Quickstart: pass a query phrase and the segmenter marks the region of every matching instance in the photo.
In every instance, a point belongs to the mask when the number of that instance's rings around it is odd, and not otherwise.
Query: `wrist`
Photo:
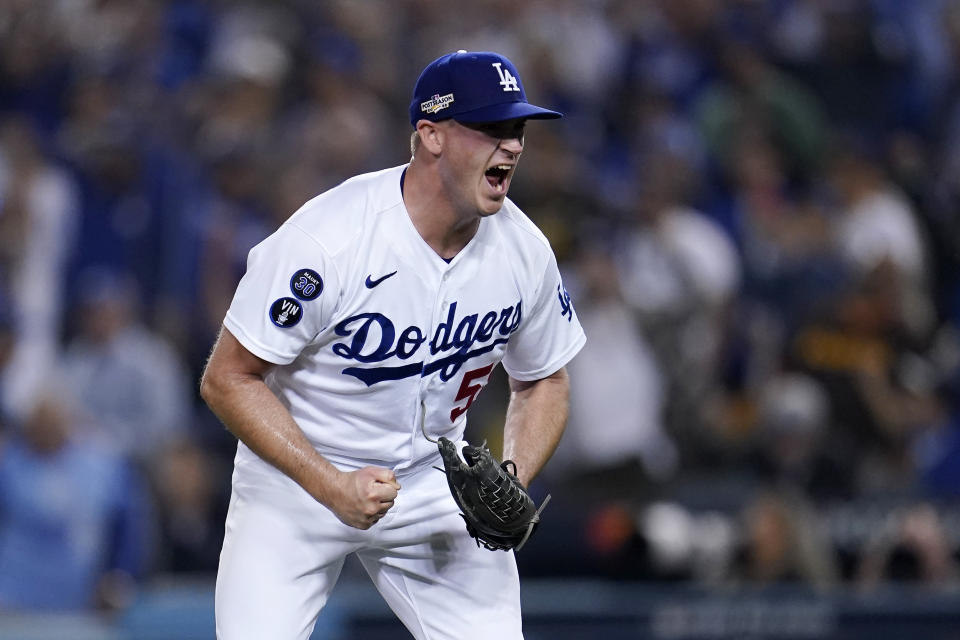
[[[346,474],[335,467],[318,454],[319,459],[316,464],[312,464],[304,479],[300,484],[316,501],[328,507],[336,503],[344,493],[344,486]]]

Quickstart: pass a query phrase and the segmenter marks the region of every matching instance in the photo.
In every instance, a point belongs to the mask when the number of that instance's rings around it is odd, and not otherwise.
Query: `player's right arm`
[[[264,382],[264,377],[274,365],[250,352],[225,327],[219,336],[203,373],[200,390],[202,398],[231,432],[258,455],[294,480],[315,499],[326,506],[345,524],[361,529],[367,529],[377,522],[393,504],[400,487],[392,470],[376,467],[367,467],[351,472],[341,472],[314,449],[289,412]]]

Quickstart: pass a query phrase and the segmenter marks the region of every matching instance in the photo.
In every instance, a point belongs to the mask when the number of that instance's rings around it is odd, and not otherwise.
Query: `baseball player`
[[[527,486],[557,446],[567,417],[568,383],[565,366],[586,341],[545,237],[506,195],[523,149],[526,120],[560,118],[562,114],[529,104],[514,64],[497,53],[459,51],[431,62],[417,80],[410,109],[413,155],[409,164],[355,177],[309,201],[268,238],[253,248],[202,379],[201,396],[239,440],[216,590],[216,629],[219,639],[307,639],[337,579],[346,555],[354,552],[389,605],[416,639],[521,638],[519,579],[513,552],[488,551],[468,535],[442,472],[436,441],[442,436],[462,446],[467,413],[499,361],[510,376],[511,395],[504,428],[504,457],[514,460],[518,479]]]

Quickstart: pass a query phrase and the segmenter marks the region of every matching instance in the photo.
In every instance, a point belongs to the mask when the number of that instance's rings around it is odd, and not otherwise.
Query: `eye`
[[[523,120],[517,121],[508,121],[487,123],[462,123],[467,127],[480,132],[492,138],[500,140],[516,138],[523,142],[525,123]]]
[[[498,126],[493,127],[494,131],[491,135],[499,139],[516,138],[520,139],[522,141],[524,133],[524,122],[514,123],[506,122],[508,123],[498,123]]]
[[[517,125],[513,127],[509,134],[503,137],[515,138],[519,139],[520,142],[523,143],[525,128],[524,123],[521,122]]]
[[[503,126],[499,123],[481,124],[478,130],[487,135],[494,138],[501,138],[505,131]]]

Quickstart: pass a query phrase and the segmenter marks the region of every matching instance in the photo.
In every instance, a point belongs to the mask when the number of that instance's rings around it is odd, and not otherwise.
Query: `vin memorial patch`
[[[294,298],[284,297],[276,300],[270,307],[269,314],[271,321],[277,326],[281,328],[288,328],[297,324],[300,320],[302,316],[302,307],[300,302]]]

